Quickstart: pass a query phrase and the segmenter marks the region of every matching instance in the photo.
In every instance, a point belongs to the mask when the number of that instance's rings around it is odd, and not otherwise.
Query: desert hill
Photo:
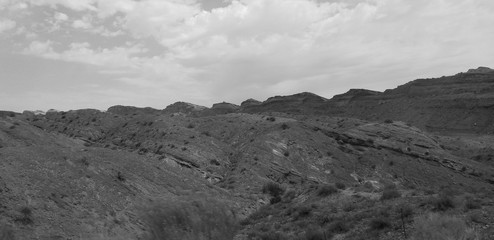
[[[114,106],[105,111],[86,109],[67,111],[50,111],[45,114],[3,112],[0,116],[0,215],[2,219],[0,236],[9,236],[13,239],[163,239],[169,229],[182,233],[182,239],[347,239],[402,239],[418,231],[417,218],[433,212],[463,224],[465,229],[474,229],[480,239],[492,239],[494,232],[494,142],[491,104],[494,74],[485,67],[448,77],[416,80],[385,92],[356,89],[329,99],[309,93],[273,97],[263,102],[250,99],[239,105],[223,102],[209,108],[182,102],[160,109]],[[203,217],[190,209],[200,209],[205,216],[221,216],[231,225],[226,236],[223,230],[202,235],[186,235],[217,227],[217,222],[200,225],[187,221]],[[218,208],[215,203],[227,210],[225,215],[208,212]]]

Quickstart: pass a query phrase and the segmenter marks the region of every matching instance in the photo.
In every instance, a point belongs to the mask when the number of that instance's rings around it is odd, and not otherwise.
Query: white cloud
[[[58,21],[67,21],[69,19],[67,15],[63,13],[59,12],[56,12],[54,15],[54,19]]]
[[[49,41],[41,42],[43,41],[34,41],[30,43],[28,47],[23,50],[23,53],[26,54],[34,55],[46,58],[56,59],[58,56],[58,54],[54,52],[53,47],[53,42]]]
[[[27,0],[32,4],[38,6],[42,6],[46,5],[53,6],[61,5],[73,10],[78,11],[83,11],[88,10],[95,11],[96,9],[97,8],[93,6],[94,0]]]
[[[127,73],[136,69],[142,60],[138,57],[134,56],[146,52],[146,49],[139,45],[124,47],[115,47],[110,49],[106,48],[92,49],[90,44],[86,42],[71,43],[66,51],[56,52],[53,47],[53,42],[49,41],[44,42],[38,41],[34,41],[22,52],[27,55],[33,55],[46,58],[71,62],[75,62],[89,64],[101,67],[110,68],[120,68],[127,69]]]
[[[8,19],[3,19],[5,20],[0,19],[0,33],[13,29],[16,27],[16,22]]]
[[[89,29],[93,27],[92,23],[92,19],[91,19],[90,15],[85,15],[83,18],[75,20],[72,24],[72,27],[82,29]]]

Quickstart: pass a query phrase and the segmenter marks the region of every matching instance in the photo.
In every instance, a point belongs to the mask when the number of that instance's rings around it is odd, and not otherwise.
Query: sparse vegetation
[[[382,230],[391,226],[390,220],[387,218],[381,216],[379,217],[373,218],[369,223],[369,225],[370,229],[375,230]]]
[[[336,220],[328,225],[327,229],[329,233],[340,234],[348,232],[350,229],[350,228],[346,222],[342,220]]]
[[[381,200],[385,200],[392,199],[396,198],[401,197],[401,193],[397,190],[395,185],[394,184],[390,184],[385,186],[381,197]]]
[[[336,182],[335,185],[336,188],[342,190],[346,189],[346,185],[344,183],[340,182]]]
[[[438,197],[432,197],[428,200],[430,205],[432,206],[434,211],[445,211],[449,209],[451,209],[455,207],[452,197],[447,195],[442,194]]]
[[[33,223],[32,214],[32,210],[28,207],[22,207],[19,211],[19,213],[22,215],[16,219],[16,221],[21,223],[25,225],[28,225]]]
[[[335,186],[327,184],[323,184],[325,185],[320,185],[317,190],[317,195],[323,197],[325,197],[334,194],[338,192],[338,190]]]
[[[305,233],[305,239],[308,240],[327,240],[331,238],[332,238],[332,236],[324,231],[319,227],[313,226],[309,227]]]
[[[479,209],[482,207],[482,206],[479,200],[473,197],[469,196],[468,195],[465,199],[465,201],[464,206],[466,210]]]
[[[122,182],[126,180],[122,173],[119,171],[117,174],[117,179]]]
[[[144,217],[151,231],[149,239],[154,240],[159,240],[163,239],[170,240],[231,240],[235,236],[238,226],[232,212],[225,208],[225,204],[209,198],[194,198],[190,198],[162,201],[155,203],[152,207],[144,209]]]
[[[210,162],[210,164],[217,166],[220,166],[221,165],[219,161],[215,159],[211,159]]]
[[[467,226],[464,221],[456,217],[448,216],[435,213],[430,213],[432,214],[423,215],[416,218],[414,223],[415,231],[413,232],[412,239],[415,240],[480,240],[478,234],[472,229]]]
[[[281,196],[284,192],[285,190],[279,184],[272,182],[268,182],[263,186],[262,191],[263,193],[271,195],[271,200],[270,200],[272,204],[276,203],[281,201]]]

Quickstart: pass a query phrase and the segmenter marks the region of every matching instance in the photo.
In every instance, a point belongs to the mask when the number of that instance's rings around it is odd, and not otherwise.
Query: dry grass
[[[480,239],[477,233],[472,229],[467,226],[465,222],[461,219],[456,217],[443,215],[435,213],[430,214],[421,216],[415,219],[415,230],[412,237],[413,240],[478,240]]]
[[[187,198],[168,201],[163,201],[155,204],[144,212],[144,219],[148,224],[150,231],[149,239],[156,240],[160,240],[164,239],[169,240],[232,240],[238,230],[238,226],[232,212],[225,208],[225,204],[212,199],[205,198],[195,199]]]

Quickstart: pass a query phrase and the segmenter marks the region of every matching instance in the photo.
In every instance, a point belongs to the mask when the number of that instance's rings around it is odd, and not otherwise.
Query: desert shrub
[[[328,225],[327,230],[327,232],[332,233],[339,234],[348,232],[350,229],[349,225],[344,221],[342,220],[336,220]]]
[[[283,202],[287,203],[292,201],[296,196],[297,194],[295,190],[289,190],[288,192],[287,190],[283,196]]]
[[[467,227],[464,221],[460,219],[455,217],[442,215],[435,213],[430,214],[421,216],[416,218],[414,223],[415,229],[412,235],[412,240],[475,240],[479,239],[478,234],[472,229]]]
[[[385,121],[384,119],[384,123],[390,124],[394,122],[390,119],[386,119]]]
[[[342,210],[346,212],[350,212],[356,209],[356,204],[352,202],[344,202],[342,208]]]
[[[236,222],[236,220],[232,212],[225,208],[225,204],[215,200],[205,198],[193,199],[186,198],[168,201],[161,201],[146,209],[144,212],[144,219],[148,224],[150,232],[149,239],[184,240],[232,240],[238,228]]]
[[[338,190],[335,186],[325,184],[327,185],[322,185],[318,187],[317,194],[318,196],[325,197],[334,194],[338,192]]]
[[[464,206],[466,210],[476,209],[480,209],[482,206],[479,200],[472,197],[467,197],[465,200]]]
[[[282,199],[281,196],[275,196],[270,199],[270,204],[275,204],[279,202],[281,202]]]
[[[288,156],[290,155],[288,151],[286,151],[282,154],[286,157],[290,157]]]
[[[288,124],[284,123],[281,125],[282,130],[285,130],[290,128]]]
[[[397,205],[395,210],[396,212],[400,217],[407,218],[408,218],[414,215],[413,209],[409,204],[405,203],[400,203],[402,204]]]
[[[240,222],[241,225],[248,225],[259,220],[264,218],[270,215],[273,215],[276,211],[277,210],[271,207],[273,206],[267,205],[261,207],[256,211],[254,212],[245,219]]]
[[[381,200],[385,200],[397,198],[402,196],[401,195],[399,191],[397,190],[395,185],[386,185],[383,191],[381,198]]]
[[[380,216],[373,219],[369,222],[369,225],[370,229],[375,230],[381,230],[387,228],[391,226],[391,224],[388,218]]]
[[[210,162],[210,164],[218,166],[222,164],[216,159],[211,159]]]
[[[302,218],[303,218],[307,217],[311,215],[312,209],[310,206],[304,205],[302,206],[297,207],[297,219]]]
[[[186,127],[190,129],[195,128],[195,125],[193,123],[189,123]]]
[[[272,182],[268,182],[262,187],[262,191],[263,193],[271,195],[273,198],[278,197],[280,197],[284,192],[285,191],[283,187],[282,188],[279,184]]]
[[[339,189],[343,190],[346,189],[346,185],[344,183],[340,182],[336,182],[335,185],[336,188]]]
[[[253,233],[249,234],[250,239],[270,240],[285,240],[286,238],[287,237],[283,234],[279,232],[277,232],[273,230],[269,230],[269,231],[261,233]]]
[[[19,210],[21,216],[16,219],[16,221],[21,223],[25,225],[31,224],[33,223],[32,214],[32,210],[28,207],[24,207]]]
[[[308,240],[326,240],[331,238],[332,236],[332,235],[323,231],[320,227],[316,227],[312,226],[307,229],[305,233],[305,239]]]
[[[117,178],[118,180],[123,182],[124,181],[126,180],[122,173],[119,171],[117,174]]]
[[[449,209],[451,209],[455,207],[452,197],[444,195],[442,195],[438,197],[433,197],[429,199],[429,205],[431,205],[432,206],[434,211],[445,211]]]
[[[267,117],[266,120],[269,121],[274,122],[276,120],[275,117]]]

